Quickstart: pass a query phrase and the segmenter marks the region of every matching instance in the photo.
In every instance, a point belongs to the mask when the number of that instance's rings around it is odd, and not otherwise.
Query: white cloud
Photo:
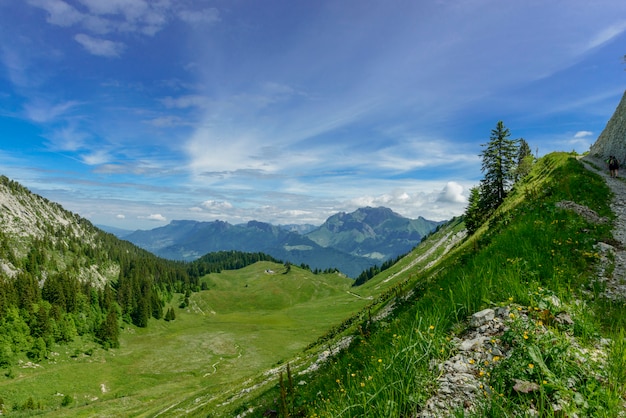
[[[189,208],[189,211],[196,213],[199,213],[203,212],[203,209],[199,207],[193,207]]]
[[[192,125],[190,124],[192,123],[187,120],[177,116],[167,115],[169,116],[163,116],[144,121],[155,127],[162,128],[175,127]]]
[[[144,219],[152,221],[165,222],[167,219],[163,215],[159,214],[151,214],[147,216],[138,216],[139,219]]]
[[[79,26],[93,33],[103,35],[114,31],[122,33],[140,33],[145,35],[152,36],[163,29],[168,22],[168,17],[175,15],[182,21],[192,24],[212,24],[220,20],[219,11],[213,7],[201,10],[193,10],[181,8],[180,4],[167,0],[150,1],[142,0],[78,0],[83,7],[77,8],[62,0],[29,0],[29,5],[45,10],[47,14],[46,21],[53,25],[64,27]]]
[[[100,165],[106,163],[110,161],[110,156],[106,151],[102,150],[98,150],[88,154],[84,154],[81,158],[84,163],[91,166],[96,165]]]
[[[206,200],[201,205],[210,210],[220,210],[229,209],[233,208],[232,204],[227,201]]]
[[[49,137],[52,143],[51,148],[55,150],[68,151],[77,151],[84,148],[86,140],[91,136],[83,131],[79,130],[71,122],[70,124],[55,131]]]
[[[574,138],[578,139],[581,138],[585,138],[593,135],[593,132],[589,131],[579,131],[575,133]]]
[[[116,218],[122,220],[126,218],[124,214],[120,214],[116,215]]]
[[[438,202],[457,203],[465,203],[467,198],[462,194],[463,190],[463,186],[453,181],[449,181],[446,185],[442,191],[437,199]]]
[[[59,0],[28,0],[30,5],[43,9],[48,13],[47,22],[54,25],[65,27],[71,26],[83,20],[84,19],[84,15],[66,2]]]
[[[90,53],[94,55],[106,57],[119,57],[125,48],[125,44],[120,42],[116,42],[104,39],[95,38],[85,34],[78,34],[73,38],[80,44]]]

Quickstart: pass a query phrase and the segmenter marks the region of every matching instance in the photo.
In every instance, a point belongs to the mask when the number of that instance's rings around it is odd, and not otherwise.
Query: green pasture
[[[175,309],[176,319],[170,322],[152,320],[145,329],[126,325],[122,332],[120,349],[104,350],[94,343],[78,339],[70,345],[56,347],[48,359],[37,365],[28,364],[26,359],[0,374],[0,396],[4,405],[4,413],[13,416],[29,416],[33,414],[60,416],[167,416],[184,414],[178,403],[199,393],[204,405],[220,401],[224,393],[267,370],[289,360],[333,325],[352,315],[369,302],[350,293],[352,280],[337,274],[314,274],[293,266],[287,274],[284,265],[267,262],[261,262],[243,269],[205,276],[208,290],[192,294],[188,306],[182,310],[178,307],[184,295],[175,295],[170,304]],[[35,410],[21,410],[31,397]],[[69,405],[61,406],[63,402],[68,403],[68,394],[72,401]]]

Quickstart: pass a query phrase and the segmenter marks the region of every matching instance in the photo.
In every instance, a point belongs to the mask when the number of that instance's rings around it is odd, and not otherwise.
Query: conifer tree
[[[470,234],[476,231],[483,221],[483,212],[480,207],[480,191],[479,187],[474,187],[470,189],[470,195],[468,199],[468,205],[466,209],[465,220],[465,225],[467,229]]]
[[[516,182],[520,180],[526,176],[530,171],[534,162],[534,158],[531,150],[527,142],[521,137],[518,141],[519,147],[517,157],[517,166],[515,172],[515,180]]]
[[[481,145],[486,148],[481,152],[482,162],[482,170],[485,174],[478,187],[472,188],[465,214],[465,224],[469,233],[473,233],[502,203],[517,178],[518,161],[520,157],[519,148],[515,140],[510,139],[510,130],[504,126],[503,121],[498,121],[496,128],[491,131],[490,142]],[[523,139],[519,142],[525,144]]]
[[[172,307],[170,307],[167,311],[167,312],[164,319],[166,320],[164,321],[170,321],[175,320],[175,313]]]
[[[98,331],[97,335],[101,342],[105,347],[118,348],[119,346],[119,329],[117,313],[116,309],[110,309],[107,314],[106,318],[101,325]]]
[[[481,154],[482,158],[482,170],[485,174],[484,178],[481,183],[481,206],[489,210],[489,212],[494,210],[502,203],[515,179],[515,175],[514,170],[516,166],[518,153],[518,148],[515,140],[510,139],[510,133],[509,129],[505,127],[502,121],[498,121],[496,128],[491,131],[490,141],[486,144],[482,144],[485,148]]]

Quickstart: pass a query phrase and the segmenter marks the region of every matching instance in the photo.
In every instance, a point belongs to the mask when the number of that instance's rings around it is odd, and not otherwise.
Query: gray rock
[[[470,327],[477,328],[485,324],[489,321],[493,320],[495,316],[495,310],[488,308],[481,311],[477,312],[473,314],[470,320]]]
[[[483,348],[484,346],[484,340],[488,338],[480,336],[473,339],[463,341],[459,346],[459,350],[464,352],[471,351],[477,351]]]
[[[624,94],[613,115],[608,122],[605,128],[600,135],[595,143],[590,147],[590,155],[599,158],[603,159],[611,155],[615,155],[623,165],[626,160],[626,150],[624,147],[624,138],[626,138],[626,94]]]

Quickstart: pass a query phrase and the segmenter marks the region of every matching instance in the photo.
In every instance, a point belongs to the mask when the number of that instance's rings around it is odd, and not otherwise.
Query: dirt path
[[[606,297],[613,299],[626,299],[626,177],[611,178],[609,174],[606,165],[603,161],[587,156],[581,160],[587,169],[598,174],[603,177],[614,195],[611,204],[612,211],[616,216],[613,227],[613,237],[615,241],[611,243],[602,243],[600,249],[605,254],[612,253],[615,259],[614,266],[610,274],[603,275],[598,279],[606,283],[607,288],[605,292]],[[623,177],[626,173],[626,168],[621,173]]]

